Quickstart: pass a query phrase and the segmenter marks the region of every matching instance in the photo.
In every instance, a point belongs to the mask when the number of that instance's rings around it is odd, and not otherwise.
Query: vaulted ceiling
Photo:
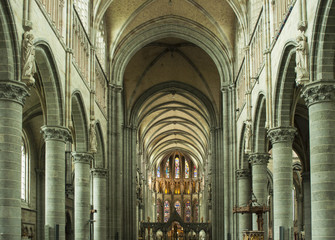
[[[154,165],[171,153],[178,151],[190,157],[197,165],[201,165],[207,157],[210,147],[210,129],[220,121],[221,101],[222,72],[218,71],[218,63],[210,55],[211,49],[204,49],[195,43],[171,35],[151,42],[133,53],[124,71],[123,80],[124,101],[127,119],[139,101],[139,99],[143,99],[137,112],[138,142],[148,162]],[[238,0],[103,0],[97,0],[94,7],[97,17],[105,20],[111,64],[112,66],[119,51],[126,51],[124,42],[143,31],[143,26],[154,24],[164,19],[177,19],[176,24],[180,26],[187,24],[204,32],[218,44],[228,59],[232,59],[236,22],[240,21],[243,25],[243,1]]]

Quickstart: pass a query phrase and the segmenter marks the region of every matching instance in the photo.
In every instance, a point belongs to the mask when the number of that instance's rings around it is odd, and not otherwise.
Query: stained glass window
[[[196,179],[197,175],[197,169],[195,165],[194,166],[194,176]]]
[[[164,204],[164,222],[167,222],[169,220],[170,216],[170,206],[168,201],[165,201]]]
[[[178,214],[181,216],[181,206],[179,201],[176,201],[174,207],[175,205],[175,208]]]
[[[187,161],[185,161],[185,178],[189,178],[189,165]]]
[[[160,166],[158,166],[157,169],[157,177],[160,177]]]
[[[166,178],[169,178],[170,176],[169,162],[169,158],[166,163],[165,172],[166,174]]]
[[[178,156],[176,156],[175,161],[175,178],[180,178],[180,161]]]
[[[185,205],[185,222],[190,222],[191,220],[191,205],[190,201],[187,201]]]

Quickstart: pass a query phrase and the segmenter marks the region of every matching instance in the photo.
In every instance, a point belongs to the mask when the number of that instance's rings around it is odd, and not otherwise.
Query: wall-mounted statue
[[[96,135],[95,126],[95,122],[93,119],[90,124],[90,150],[92,153],[96,153],[97,151],[97,142]]]
[[[36,73],[35,54],[35,47],[33,43],[34,38],[33,34],[29,31],[26,31],[23,36],[22,45],[22,81],[26,83],[29,88],[35,84],[35,80],[32,76]]]
[[[301,85],[305,84],[309,82],[309,76],[308,57],[308,47],[307,38],[304,34],[303,32],[297,37],[296,56],[296,66],[295,70],[297,74],[296,79],[296,83],[297,85]]]
[[[251,139],[252,135],[251,122],[252,121],[248,120],[246,121],[245,122],[245,132],[244,137],[245,143],[244,150],[246,154],[249,154],[250,153],[252,149],[251,148]]]

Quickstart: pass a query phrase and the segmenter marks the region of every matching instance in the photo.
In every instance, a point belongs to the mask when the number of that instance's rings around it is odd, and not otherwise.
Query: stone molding
[[[273,144],[281,142],[288,142],[293,143],[294,138],[296,134],[297,130],[296,128],[292,127],[288,126],[290,127],[278,127],[270,129],[269,128],[268,135],[268,136],[272,143]]]
[[[43,134],[45,141],[52,140],[67,142],[72,140],[71,135],[71,134],[68,128],[63,127],[59,126],[42,126],[41,129],[41,131]]]
[[[270,154],[266,153],[252,153],[254,154],[250,154],[249,159],[249,163],[252,165],[267,165],[268,161],[269,163]]]
[[[0,99],[12,101],[16,102],[22,105],[23,106],[25,102],[27,96],[29,96],[28,90],[25,84],[21,82],[11,81],[8,81],[4,82],[0,82]]]
[[[306,104],[308,107],[314,104],[322,102],[327,102],[331,101],[335,102],[335,82],[329,81],[319,81],[308,84],[304,87],[302,91],[301,97],[305,100]]]
[[[91,172],[93,176],[93,177],[100,178],[106,178],[108,174],[108,170],[103,168],[94,168],[96,169],[92,169]]]
[[[237,179],[242,179],[249,178],[251,175],[251,171],[248,169],[239,169],[235,171],[237,172],[236,173]]]
[[[73,158],[74,156],[74,163],[80,163],[87,164],[91,164],[91,163],[93,160],[93,155],[89,153],[82,153],[74,152],[75,153],[72,153]]]

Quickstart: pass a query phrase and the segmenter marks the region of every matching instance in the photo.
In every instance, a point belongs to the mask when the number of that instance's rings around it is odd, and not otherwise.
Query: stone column
[[[312,239],[335,239],[335,186],[335,176],[334,172],[335,168],[335,81],[319,81],[306,85],[303,89],[303,96],[308,107],[309,111],[310,143],[310,175],[311,199]]]
[[[21,153],[22,131],[22,109],[25,99],[28,94],[24,84],[20,82],[7,81],[4,83],[0,81],[0,239],[6,239],[17,240],[21,239]]]
[[[303,227],[305,234],[305,240],[311,240],[311,198],[310,173],[308,172],[306,172],[302,174],[303,194],[303,223],[304,227]]]
[[[248,203],[250,199],[251,192],[250,175],[250,170],[248,169],[240,169],[236,171],[236,172],[238,188],[238,206],[246,206]],[[243,233],[241,233],[245,230],[251,230],[251,215],[249,214],[238,214],[239,239],[242,240],[243,238]]]
[[[261,205],[266,205],[267,203],[267,196],[268,198],[267,189],[267,185],[268,181],[267,176],[267,165],[269,158],[269,154],[267,153],[255,153],[250,155],[249,161],[252,167],[252,185],[253,193],[256,197],[257,198],[257,202]],[[263,214],[263,223],[264,239],[267,239],[267,214]],[[257,218],[256,214],[253,214],[253,230],[258,230]]]
[[[106,180],[108,171],[106,170],[108,169],[94,169],[92,170],[93,180],[93,208],[97,210],[97,211],[94,215],[94,240],[103,240],[107,239],[106,236],[106,232],[107,228],[106,224],[107,220],[107,204],[106,206],[107,200],[106,195],[107,187]]]
[[[75,239],[78,240],[85,240],[89,239],[90,229],[90,212],[91,208],[90,203],[90,165],[93,158],[92,154],[84,153],[73,153],[74,161],[75,174],[74,183],[74,215],[75,215],[74,219]]]
[[[59,235],[60,239],[65,239],[65,225],[66,221],[65,216],[65,144],[70,138],[70,133],[68,129],[60,126],[43,126],[41,129],[44,135],[45,143],[45,216],[46,234],[50,236],[50,240],[54,240],[55,230],[55,225],[59,224]]]
[[[279,239],[279,228],[282,226],[285,230],[285,239],[291,239],[288,234],[292,231],[293,225],[293,199],[292,195],[293,183],[292,158],[292,145],[293,141],[296,131],[296,129],[292,127],[277,127],[269,130],[268,135],[272,143],[273,171],[273,187],[274,199],[273,197],[274,205],[274,239]]]

